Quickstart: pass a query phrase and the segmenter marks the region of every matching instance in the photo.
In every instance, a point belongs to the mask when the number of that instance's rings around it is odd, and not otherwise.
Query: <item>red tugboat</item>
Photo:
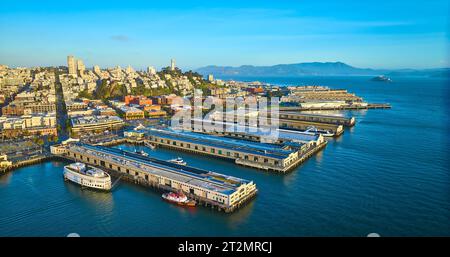
[[[177,193],[171,192],[167,193],[164,193],[162,196],[163,199],[169,202],[174,203],[181,206],[191,207],[195,207],[196,205],[196,201],[194,200],[189,199],[186,195],[181,192]]]

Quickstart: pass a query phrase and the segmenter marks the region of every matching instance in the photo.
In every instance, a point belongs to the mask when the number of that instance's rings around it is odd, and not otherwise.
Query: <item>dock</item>
[[[283,129],[294,130],[305,131],[311,128],[312,127],[314,127],[321,130],[328,131],[332,132],[334,135],[334,137],[338,137],[344,133],[344,130],[343,125],[339,125],[324,123],[305,121],[290,119],[279,119],[279,128]]]
[[[353,117],[344,117],[332,115],[312,114],[308,114],[299,112],[289,111],[280,111],[278,115],[280,119],[288,119],[302,121],[307,121],[312,122],[329,124],[342,125],[347,127],[351,127],[355,125],[355,118]]]
[[[168,129],[146,129],[145,134],[146,141],[151,144],[183,151],[191,152],[198,154],[208,155],[219,158],[231,160],[237,164],[241,164],[245,163],[245,166],[276,172],[285,173],[291,170],[304,160],[301,155],[309,149],[308,144],[297,142],[291,142],[284,144],[274,144],[254,142],[248,140],[233,138],[222,136],[214,136],[202,133],[180,131],[176,131]]]
[[[332,133],[334,137],[338,137],[344,133],[344,128],[341,122],[346,123],[350,125],[355,123],[354,119],[349,119],[349,120],[333,117],[320,117],[308,116],[301,114],[283,114],[284,112],[279,112],[277,117],[272,118],[270,110],[266,110],[267,117],[262,116],[259,110],[253,110],[245,111],[242,113],[230,111],[232,112],[215,113],[210,117],[214,121],[237,123],[247,126],[253,126],[252,121],[256,121],[256,126],[261,126],[261,124],[266,124],[271,127],[273,121],[277,122],[280,129],[295,130],[304,132],[313,128],[320,130],[322,130],[316,133],[327,134]],[[311,119],[319,120],[323,121],[326,120],[330,122],[311,121]]]
[[[288,101],[305,101],[303,100],[312,101],[343,101],[360,102],[363,100],[361,97],[357,96],[353,93],[351,93],[344,89],[332,89],[328,87],[321,86],[317,87],[293,87],[289,88],[291,93],[285,97]]]
[[[279,112],[286,111],[306,111],[325,110],[354,110],[375,109],[390,109],[392,105],[385,103],[380,104],[374,103],[370,104],[370,103],[366,105],[352,105],[334,106],[312,107],[291,106],[287,107],[279,107]]]
[[[252,181],[221,174],[188,166],[185,166],[118,149],[101,146],[96,146],[79,143],[69,143],[71,144],[51,146],[51,150],[52,154],[60,158],[85,163],[107,171],[112,175],[117,177],[122,176],[121,180],[137,184],[154,188],[160,191],[168,191],[177,192],[182,191],[191,198],[196,200],[199,204],[211,207],[220,211],[231,212],[243,206],[255,196],[257,192],[256,186]]]
[[[47,154],[42,154],[44,155],[39,155],[31,156],[26,159],[12,163],[12,165],[5,167],[0,168],[0,174],[9,172],[19,168],[35,164],[51,160],[52,156],[51,156]]]
[[[191,119],[191,127],[180,125],[180,129],[189,129],[195,132],[204,133],[214,135],[230,137],[239,139],[243,139],[256,142],[267,143],[283,144],[291,141],[306,144],[312,147],[320,144],[324,141],[324,137],[320,134],[315,134],[292,130],[287,130],[278,128],[247,126],[232,122],[225,122],[208,120],[198,119]]]

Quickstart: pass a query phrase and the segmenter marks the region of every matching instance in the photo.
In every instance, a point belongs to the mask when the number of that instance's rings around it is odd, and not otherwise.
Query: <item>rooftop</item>
[[[116,116],[98,116],[92,115],[94,116],[87,116],[77,117],[71,118],[72,125],[75,126],[85,125],[92,124],[98,124],[116,122],[122,122],[124,121],[120,118]]]
[[[121,106],[119,107],[121,111],[126,112],[141,112],[143,111],[135,107],[129,106]]]
[[[135,167],[142,171],[161,176],[170,178],[185,183],[187,183],[228,195],[236,191],[240,185],[251,183],[251,181],[221,174],[209,171],[187,166],[180,165],[166,161],[157,159],[126,151],[114,148],[110,148],[101,146],[94,146],[80,143],[76,143],[69,146],[81,151],[104,158],[108,159],[126,166]]]
[[[197,119],[193,119],[194,123],[199,124],[203,124],[203,129],[208,128],[213,129],[215,125],[213,124],[221,124],[222,126],[226,126],[227,131],[231,132],[249,134],[247,135],[252,135],[260,137],[266,137],[271,138],[271,133],[275,133],[274,135],[281,139],[292,140],[296,142],[305,142],[316,141],[320,139],[320,135],[313,135],[298,131],[287,130],[271,127],[270,126],[266,128],[250,126],[246,125],[246,126],[235,123],[227,122],[214,121],[213,123],[206,122],[202,120]],[[204,123],[196,123],[201,121]]]
[[[150,135],[176,140],[209,146],[241,152],[242,152],[279,159],[285,159],[291,154],[295,152],[295,150],[285,149],[285,145],[278,145],[254,142],[246,140],[234,139],[226,137],[215,136],[207,135],[199,133],[169,130],[170,129],[164,130],[150,128],[146,130],[146,135]]]

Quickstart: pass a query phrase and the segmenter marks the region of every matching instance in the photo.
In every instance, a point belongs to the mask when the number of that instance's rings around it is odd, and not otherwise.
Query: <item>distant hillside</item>
[[[215,76],[226,75],[249,76],[293,76],[316,75],[378,75],[384,73],[376,70],[356,68],[341,62],[313,62],[309,63],[285,64],[280,64],[272,66],[259,66],[245,65],[237,67],[225,66],[208,66],[197,69],[196,71],[203,75],[210,74],[214,74]]]
[[[212,65],[200,68],[195,71],[203,75],[212,74],[215,76],[296,76],[318,75],[319,76],[346,75],[380,75],[397,76],[401,75],[416,76],[428,76],[439,77],[448,76],[450,68],[418,70],[410,69],[395,70],[379,69],[357,68],[341,62],[308,62],[310,63],[281,64],[270,66],[261,66],[245,65],[237,67],[225,66],[218,66]]]
[[[433,69],[413,70],[414,69],[400,70],[392,71],[386,75],[390,76],[419,76],[434,77],[439,78],[437,77],[443,78],[445,77],[450,78],[450,68],[435,68],[437,69]]]

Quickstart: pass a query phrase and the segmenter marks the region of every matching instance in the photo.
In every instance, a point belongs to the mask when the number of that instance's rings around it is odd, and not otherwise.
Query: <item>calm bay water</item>
[[[329,236],[364,236],[373,232],[386,236],[413,236],[450,235],[450,220],[449,123],[448,81],[441,79],[413,78],[394,78],[394,82],[389,84],[372,82],[366,77],[305,77],[300,78],[269,78],[259,79],[270,83],[287,84],[314,84],[347,89],[363,97],[369,102],[389,102],[394,107],[390,110],[375,110],[344,112],[339,114],[356,116],[357,126],[346,130],[342,137],[330,141],[327,148],[289,174],[279,175],[238,166],[230,162],[165,149],[145,150],[155,157],[170,159],[180,155],[190,165],[240,177],[254,180],[259,190],[257,198],[242,209],[232,214],[226,214],[201,207],[194,209],[185,209],[163,202],[159,194],[150,189],[121,182],[111,194],[82,190],[78,186],[62,181],[63,162],[49,162],[19,169],[0,177],[0,236],[64,236],[75,231],[82,236]],[[134,146],[122,146],[132,150]]]

